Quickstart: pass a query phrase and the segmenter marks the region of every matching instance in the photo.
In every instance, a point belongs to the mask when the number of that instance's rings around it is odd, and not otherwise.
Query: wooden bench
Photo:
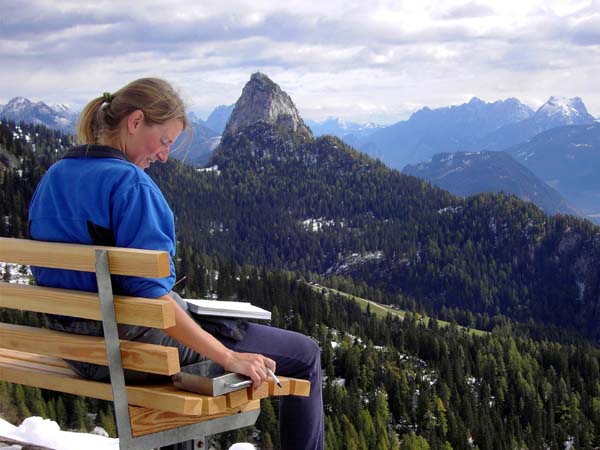
[[[118,340],[117,323],[136,325],[165,329],[175,325],[173,306],[169,301],[113,295],[110,274],[149,277],[163,277],[169,274],[169,258],[167,252],[44,242],[0,237],[0,261],[8,263],[95,272],[100,292],[94,293],[0,282],[0,307],[90,319],[102,320],[105,338],[77,335],[33,327],[0,323],[0,380],[100,399],[113,401],[121,449],[149,449],[180,443],[180,448],[200,448],[206,436],[254,424],[260,412],[260,399],[268,396],[287,395],[309,396],[310,385],[308,381],[280,377],[282,388],[269,381],[257,389],[247,388],[216,397],[212,397],[181,390],[171,384],[149,385],[125,385],[123,368],[170,376],[177,374],[180,370],[177,350],[172,347]],[[111,384],[81,378],[68,367],[62,358],[109,366]]]

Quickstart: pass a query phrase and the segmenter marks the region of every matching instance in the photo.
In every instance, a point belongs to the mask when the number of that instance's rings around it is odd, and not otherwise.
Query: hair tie
[[[110,104],[114,98],[114,94],[113,96],[110,92],[104,92],[102,97],[105,103],[109,103]]]

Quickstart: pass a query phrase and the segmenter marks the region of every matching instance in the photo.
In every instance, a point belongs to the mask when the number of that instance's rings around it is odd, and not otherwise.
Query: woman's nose
[[[167,147],[166,150],[162,150],[156,154],[157,160],[158,160],[162,163],[166,162],[168,159],[169,147]]]

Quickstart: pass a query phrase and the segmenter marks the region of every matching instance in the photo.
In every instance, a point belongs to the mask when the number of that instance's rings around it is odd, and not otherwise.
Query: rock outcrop
[[[304,123],[290,97],[275,83],[262,73],[258,72],[252,75],[250,80],[245,86],[240,97],[236,103],[223,135],[232,134],[260,121],[265,122],[273,126],[277,131],[296,142],[302,142],[312,140],[313,136],[311,131]]]

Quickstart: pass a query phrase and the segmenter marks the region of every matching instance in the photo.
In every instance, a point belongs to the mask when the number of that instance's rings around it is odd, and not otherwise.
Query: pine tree
[[[17,411],[17,415],[21,421],[22,420],[32,415],[27,405],[23,386],[19,384],[15,384],[15,394],[14,392],[15,399],[15,403]]]
[[[413,431],[409,434],[402,435],[401,444],[401,450],[429,450],[430,446],[426,439],[421,436],[416,435]]]

